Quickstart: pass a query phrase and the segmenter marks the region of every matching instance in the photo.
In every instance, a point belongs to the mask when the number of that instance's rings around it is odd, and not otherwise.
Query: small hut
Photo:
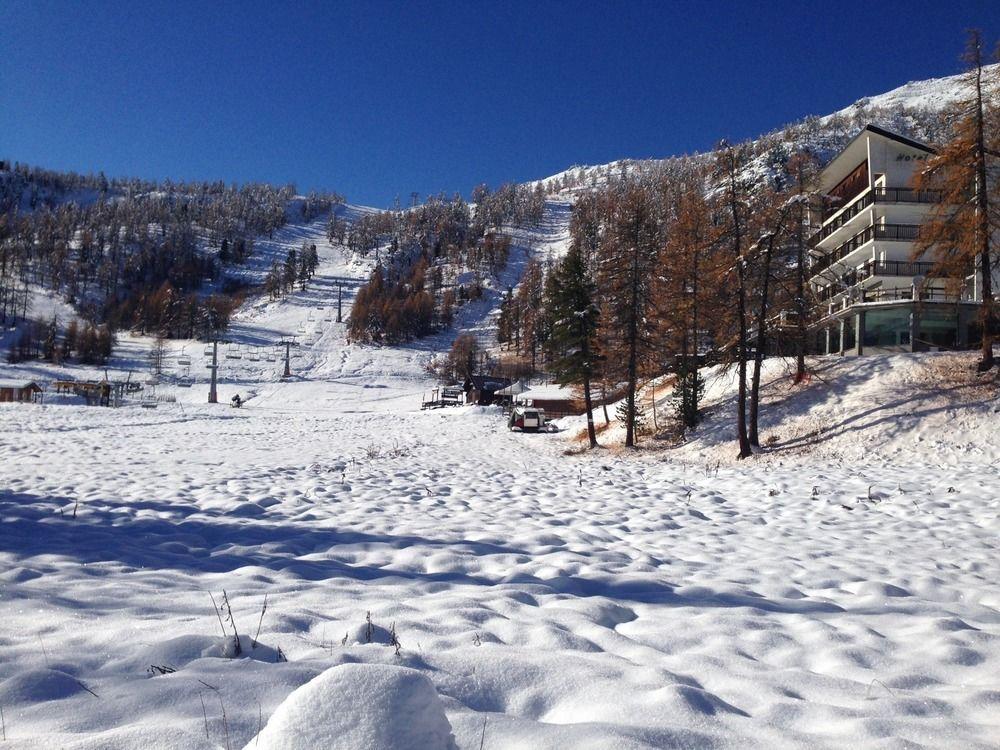
[[[543,410],[548,418],[555,418],[585,413],[585,409],[582,397],[577,395],[571,387],[554,384],[534,385],[514,395],[513,400],[515,405],[528,406]],[[600,404],[596,397],[592,402],[595,407]]]
[[[494,397],[497,392],[507,387],[513,382],[509,379],[491,376],[474,375],[467,379],[464,385],[467,404],[484,405],[490,405],[494,403]]]
[[[0,403],[9,402],[29,402],[40,401],[43,389],[34,381],[26,380],[0,380]]]

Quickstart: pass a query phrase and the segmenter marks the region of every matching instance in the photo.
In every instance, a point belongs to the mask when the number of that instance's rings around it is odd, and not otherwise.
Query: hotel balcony
[[[810,267],[810,274],[812,279],[828,271],[833,265],[842,261],[869,243],[876,241],[889,241],[912,242],[918,238],[920,225],[914,224],[880,224],[869,226],[829,252],[819,257],[814,259]]]
[[[941,202],[941,193],[937,191],[919,191],[909,188],[882,187],[878,186],[863,192],[846,205],[824,214],[822,226],[809,239],[810,246],[815,246],[848,224],[866,209],[875,204],[935,204]]]

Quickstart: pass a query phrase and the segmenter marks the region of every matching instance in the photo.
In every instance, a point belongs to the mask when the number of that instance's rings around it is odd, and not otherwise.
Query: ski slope
[[[351,344],[330,314],[340,282],[346,318],[354,291],[371,267],[327,243],[319,221],[286,227],[261,249],[276,256],[315,241],[322,263],[312,284],[278,301],[251,300],[235,317],[230,337],[242,356],[221,360],[220,405],[208,406],[203,345],[174,341],[168,371],[156,386],[158,408],[97,409],[53,401],[42,407],[0,404],[0,698],[7,748],[279,748],[312,747],[572,748],[995,747],[1000,736],[1000,516],[996,385],[942,386],[969,361],[958,354],[818,361],[808,389],[789,389],[777,360],[768,375],[764,437],[777,436],[768,455],[740,465],[731,460],[731,383],[721,374],[710,381],[708,420],[690,443],[674,449],[651,445],[637,458],[610,449],[579,456],[574,419],[555,435],[510,434],[498,410],[474,407],[420,412],[427,360],[448,346],[456,330],[401,348]],[[565,249],[568,205],[552,203],[541,226],[517,237],[508,273],[484,300],[459,310],[458,327],[486,337],[503,285],[515,282],[527,257],[556,256]],[[267,345],[291,334],[300,340],[288,382],[265,356]],[[139,367],[149,340],[123,339],[115,373]],[[29,371],[36,378],[80,369],[0,366],[0,379]],[[225,590],[241,640],[237,657],[231,624],[215,612]],[[188,389],[175,384],[182,353],[199,381]],[[235,392],[249,399],[240,411],[224,405]]]

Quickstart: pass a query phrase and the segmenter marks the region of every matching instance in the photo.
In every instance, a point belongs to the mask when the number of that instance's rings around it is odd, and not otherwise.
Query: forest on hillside
[[[348,327],[352,340],[376,343],[396,343],[424,336],[451,324],[456,307],[481,296],[486,279],[497,276],[507,264],[512,240],[504,232],[505,226],[533,226],[541,220],[546,198],[541,185],[532,188],[507,183],[494,191],[482,184],[473,191],[471,205],[459,196],[437,196],[407,210],[386,211],[363,217],[346,232],[347,249],[362,257],[374,255],[377,263],[367,283],[361,287],[353,304]]]
[[[287,205],[296,192],[293,186],[277,187],[261,184],[187,183],[111,180],[104,176],[65,173],[0,162],[0,324],[22,327],[9,358],[76,356],[85,361],[97,358],[70,333],[70,321],[36,320],[31,307],[34,288],[49,290],[74,308],[80,320],[78,327],[106,339],[125,329],[168,337],[212,337],[224,328],[246,289],[226,276],[226,269],[246,262],[253,255],[255,238],[272,234],[287,222]],[[312,194],[299,203],[302,221],[309,221],[344,200],[337,194]],[[51,344],[53,334],[61,340],[58,347]]]

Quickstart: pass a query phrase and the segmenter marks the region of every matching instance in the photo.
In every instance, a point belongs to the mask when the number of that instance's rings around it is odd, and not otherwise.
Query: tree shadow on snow
[[[558,594],[575,597],[601,597],[629,602],[699,608],[747,608],[779,614],[831,614],[845,611],[835,604],[805,599],[775,600],[748,593],[719,592],[702,586],[678,592],[669,582],[653,579],[623,579],[613,575],[591,578],[570,575],[544,578],[518,573],[493,577],[459,571],[429,572],[351,564],[333,559],[309,559],[345,545],[383,545],[396,550],[414,547],[437,551],[444,549],[473,557],[497,555],[530,555],[528,550],[491,542],[459,539],[433,539],[412,535],[384,535],[247,518],[182,505],[149,501],[122,503],[100,501],[100,507],[81,505],[76,518],[71,517],[75,498],[32,495],[0,491],[0,513],[3,517],[0,551],[13,558],[16,565],[49,568],[53,555],[81,565],[117,564],[145,572],[228,573],[247,567],[257,567],[311,581],[344,578],[360,582],[397,580],[426,584],[431,591],[454,586],[515,588],[542,595]]]

